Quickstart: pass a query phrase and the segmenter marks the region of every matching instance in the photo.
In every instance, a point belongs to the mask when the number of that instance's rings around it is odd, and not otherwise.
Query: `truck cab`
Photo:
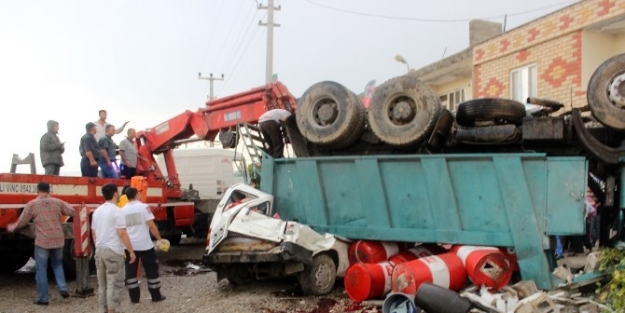
[[[226,278],[231,283],[237,285],[246,284],[260,278],[278,278],[288,276],[296,276],[303,291],[308,294],[319,295],[328,293],[333,289],[336,277],[343,277],[349,265],[347,255],[349,241],[329,234],[319,234],[307,226],[294,221],[285,221],[274,215],[273,196],[241,183],[230,187],[218,205],[210,226],[206,250],[203,260],[206,266],[216,271],[219,280]]]

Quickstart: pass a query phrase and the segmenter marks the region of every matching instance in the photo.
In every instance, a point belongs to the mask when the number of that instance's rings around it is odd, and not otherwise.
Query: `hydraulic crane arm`
[[[276,82],[240,93],[222,98],[207,101],[206,106],[194,112],[189,110],[164,122],[149,130],[138,132],[136,142],[139,154],[145,161],[139,161],[137,165],[137,173],[145,176],[150,180],[161,180],[165,181],[165,177],[155,161],[155,154],[163,153],[168,175],[169,198],[179,198],[182,192],[173,156],[173,149],[195,135],[198,140],[213,141],[220,132],[226,133],[230,131],[240,123],[256,123],[259,117],[268,110],[280,108],[295,112],[297,104],[295,98],[282,83]]]

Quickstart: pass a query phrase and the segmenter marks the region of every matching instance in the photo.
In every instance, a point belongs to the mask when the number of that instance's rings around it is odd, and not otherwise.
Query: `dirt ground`
[[[141,304],[131,304],[124,290],[121,312],[164,312],[189,313],[193,312],[238,313],[258,312],[263,313],[285,313],[289,312],[302,313],[381,312],[380,308],[373,305],[355,305],[346,295],[341,281],[337,281],[336,287],[330,295],[319,297],[306,296],[302,295],[295,280],[263,281],[247,286],[232,286],[225,280],[217,284],[215,273],[203,269],[200,262],[204,249],[204,240],[183,239],[182,244],[171,248],[168,253],[159,253],[159,260],[161,268],[162,292],[168,299],[158,303],[151,302],[145,281],[141,283]],[[61,312],[71,313],[86,312],[98,312],[97,296],[86,298],[72,297],[68,299],[61,298],[52,277],[49,278],[50,286],[50,303],[46,308],[31,303],[36,300],[35,277],[34,270],[26,268],[18,273],[0,275],[0,313]],[[90,280],[91,287],[97,288],[97,281],[93,274]],[[68,281],[71,293],[76,289],[75,281]]]

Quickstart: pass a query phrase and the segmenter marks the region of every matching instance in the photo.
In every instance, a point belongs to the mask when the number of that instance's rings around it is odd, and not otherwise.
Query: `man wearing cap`
[[[40,138],[40,158],[45,171],[45,175],[60,175],[60,167],[64,166],[62,155],[64,152],[64,144],[58,137],[59,123],[53,120],[47,121],[47,132]]]
[[[101,152],[97,142],[94,136],[96,132],[96,125],[90,122],[86,124],[86,134],[81,137],[80,143],[79,150],[81,157],[81,172],[83,177],[98,177],[98,160],[100,157]]]
[[[96,128],[95,138],[97,142],[106,135],[106,128],[109,124],[110,125],[107,121],[106,123],[107,115],[107,111],[105,110],[99,110],[99,118],[98,120],[94,122],[94,124]],[[116,128],[114,134],[119,134],[123,131],[125,127],[129,122],[130,121],[126,121],[120,128]]]

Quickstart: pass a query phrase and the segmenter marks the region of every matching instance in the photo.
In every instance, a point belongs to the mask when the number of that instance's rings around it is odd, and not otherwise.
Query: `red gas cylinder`
[[[400,244],[392,242],[371,241],[365,240],[361,240],[351,244],[348,251],[348,257],[350,264],[363,263],[367,263],[372,264],[387,261],[390,256],[397,254],[400,250]]]
[[[455,253],[449,252],[438,255],[428,256],[404,263],[396,265],[393,271],[392,278],[392,290],[395,292],[400,292],[408,294],[415,294],[422,283],[430,283],[456,291],[460,290],[465,286],[467,279],[465,270],[462,262]]]
[[[344,286],[349,297],[354,301],[359,302],[370,299],[380,298],[387,294],[391,289],[391,276],[393,271],[393,267],[388,261],[374,264],[357,263],[349,267],[345,274],[344,281]]]
[[[489,289],[494,290],[499,290],[506,286],[510,281],[513,272],[511,268],[509,260],[503,252],[497,248],[493,247],[467,246],[454,246],[451,250],[461,259],[465,267],[470,280],[478,287],[485,286]]]
[[[514,248],[509,248],[503,247],[499,249],[507,256],[507,257],[509,261],[511,270],[514,272],[519,272],[520,270],[516,253]]]
[[[403,263],[417,259],[423,257],[440,254],[441,254],[447,251],[445,249],[437,245],[419,245],[400,252],[394,255],[389,258],[389,262],[394,265]]]

